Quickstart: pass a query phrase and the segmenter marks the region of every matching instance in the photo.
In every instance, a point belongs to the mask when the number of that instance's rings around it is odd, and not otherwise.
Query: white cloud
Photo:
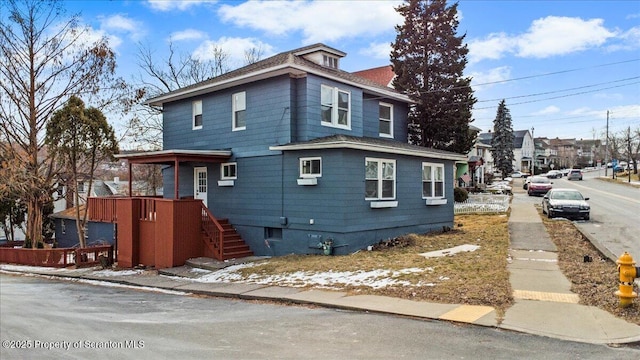
[[[616,31],[612,31],[603,26],[603,19],[595,19],[585,20],[578,18],[550,16],[534,21],[525,34],[511,35],[503,33],[492,33],[483,39],[471,40],[468,45],[470,50],[469,57],[470,64],[485,59],[501,59],[507,53],[512,53],[520,57],[533,58],[544,58],[572,53],[602,46],[609,40],[619,35]],[[634,32],[629,32],[628,36],[632,37]]]
[[[377,59],[382,59],[390,61],[390,53],[392,49],[391,44],[387,42],[380,43],[370,43],[368,47],[360,50],[359,53],[362,55],[368,56]]]
[[[612,51],[610,52],[621,50],[633,50],[640,49],[640,26],[636,26],[626,31],[619,36],[620,43],[614,44],[608,47],[607,50]]]
[[[516,40],[503,33],[493,33],[483,40],[476,40],[472,41],[468,44],[469,52],[469,63],[472,64],[484,59],[490,59],[495,60],[501,58],[505,52],[509,52],[516,44]]]
[[[148,5],[154,10],[163,11],[172,11],[176,10],[183,11],[195,6],[197,6],[203,3],[211,3],[211,0],[147,0]]]
[[[531,114],[532,115],[539,115],[537,116],[544,115],[548,115],[555,114],[560,112],[560,109],[557,107],[552,105],[544,108]]]
[[[204,41],[192,54],[193,57],[202,60],[213,60],[214,49],[222,49],[225,54],[229,56],[232,67],[240,66],[244,65],[245,57],[245,51],[255,48],[261,50],[262,54],[261,58],[263,59],[274,54],[273,47],[254,38],[235,38],[223,37],[215,41],[211,40]]]
[[[501,66],[490,70],[485,72],[473,72],[469,75],[472,77],[472,82],[471,84],[475,91],[480,91],[488,88],[493,85],[508,79],[511,77],[511,68],[507,66]]]
[[[172,41],[180,41],[199,40],[207,38],[207,34],[201,31],[193,29],[185,29],[185,30],[174,32],[168,37]]]
[[[100,17],[99,20],[101,25],[101,29],[107,32],[122,33],[127,33],[132,39],[137,41],[143,37],[145,33],[142,23],[122,15],[118,14],[107,17]]]
[[[518,56],[527,57],[542,58],[582,51],[592,47],[597,47],[603,44],[610,38],[617,34],[606,29],[603,25],[603,19],[593,19],[585,21],[581,19],[576,18],[549,16],[545,18],[534,21],[528,32],[518,39]]]
[[[350,37],[363,36],[374,36],[382,33],[394,31],[394,26],[402,21],[402,17],[394,10],[394,6],[398,5],[400,1],[350,1],[346,2],[324,1],[250,1],[234,6],[225,4],[220,7],[219,14],[223,22],[230,22],[242,27],[246,27],[279,36],[286,35],[291,32],[299,31],[303,33],[304,43],[310,43],[332,41]]]

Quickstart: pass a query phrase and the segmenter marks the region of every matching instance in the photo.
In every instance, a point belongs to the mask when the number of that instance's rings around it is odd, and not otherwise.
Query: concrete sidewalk
[[[90,269],[57,269],[0,265],[0,270],[7,272],[27,273],[89,281],[102,281],[154,290],[158,289],[231,298],[274,301],[286,303],[309,304],[333,308],[407,316],[419,318],[450,321],[511,330],[543,336],[588,343],[613,344],[640,342],[640,326],[629,323],[597,308],[578,304],[578,296],[570,291],[570,284],[558,267],[556,250],[533,204],[524,201],[526,195],[516,193],[513,198],[509,228],[511,238],[510,261],[508,267],[515,303],[506,313],[502,323],[498,323],[496,312],[492,307],[455,304],[442,304],[371,295],[352,295],[342,292],[237,283],[202,283],[190,279],[196,276],[191,266],[186,266],[158,271],[137,273]],[[234,262],[220,262],[209,259],[193,259],[189,265],[214,270],[234,264]],[[237,263],[256,259],[239,259]]]
[[[619,343],[640,341],[640,326],[632,324],[596,307],[580,305],[578,295],[570,292],[571,284],[558,267],[557,250],[550,238],[534,205],[525,200],[526,195],[517,193],[513,196],[509,228],[511,242],[509,271],[515,304],[507,310],[501,328],[568,340],[593,343]]]

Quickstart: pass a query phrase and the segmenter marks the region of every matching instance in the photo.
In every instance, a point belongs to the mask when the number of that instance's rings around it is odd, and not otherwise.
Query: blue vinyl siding
[[[363,133],[365,137],[379,138],[379,105],[381,102],[393,105],[393,132],[394,140],[403,142],[407,142],[407,118],[408,108],[406,104],[387,99],[383,99],[369,95],[365,95],[363,102],[364,130]]]
[[[65,248],[77,246],[79,243],[75,219],[61,218],[55,218],[54,222],[55,226],[55,240],[58,248]],[[92,222],[88,222],[87,244],[91,244],[96,242],[114,244],[114,224],[108,223]],[[65,233],[62,232],[62,224],[64,221]]]
[[[218,92],[171,103],[165,104],[163,114],[164,138],[164,149],[188,149],[195,150],[228,149],[233,148],[234,153],[241,156],[245,153],[265,152],[270,145],[287,143],[291,141],[291,114],[290,110],[291,102],[291,80],[286,76],[276,78],[258,82]],[[232,131],[232,94],[242,91],[246,92],[246,130]],[[202,118],[203,124],[202,129],[192,130],[192,105],[193,100],[202,100],[203,111]]]
[[[233,187],[217,187],[211,180],[209,206],[215,216],[229,218],[252,249],[258,255],[281,255],[291,253],[316,253],[320,251],[315,245],[319,239],[332,238],[338,247],[335,253],[347,253],[360,249],[384,239],[414,232],[422,233],[453,226],[452,162],[447,162],[445,168],[448,205],[427,206],[422,198],[421,166],[423,161],[439,162],[438,160],[367,152],[363,151],[337,149],[318,151],[292,151],[277,155],[236,159],[238,166],[238,178]],[[364,189],[365,157],[397,159],[396,196],[398,207],[385,209],[370,209],[370,201],[365,200]],[[300,157],[322,157],[322,175],[315,186],[302,186],[297,184]],[[282,228],[282,238],[265,242],[265,228]],[[286,218],[286,224],[280,224],[280,218]]]

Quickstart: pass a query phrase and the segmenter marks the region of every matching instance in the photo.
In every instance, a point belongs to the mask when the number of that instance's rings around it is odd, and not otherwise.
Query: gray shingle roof
[[[394,90],[373,81],[343,70],[325,67],[308,60],[297,54],[305,53],[306,50],[324,47],[332,49],[322,44],[315,44],[300,48],[283,52],[257,62],[226,73],[216,77],[182,88],[151,98],[146,101],[147,104],[160,105],[165,102],[173,101],[173,98],[183,97],[191,92],[195,93],[207,88],[213,88],[226,82],[250,78],[252,76],[271,70],[289,67],[300,69],[320,75],[328,76],[343,80],[350,83],[361,86],[362,88],[397,96],[401,100],[409,101],[408,97]]]

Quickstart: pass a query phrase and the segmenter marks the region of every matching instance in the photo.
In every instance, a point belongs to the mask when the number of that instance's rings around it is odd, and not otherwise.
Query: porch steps
[[[228,219],[217,219],[223,229],[223,255],[221,260],[225,260],[253,256],[253,253],[248,246],[237,232],[233,225],[229,223]],[[212,242],[203,231],[203,239],[208,246],[213,250]]]

